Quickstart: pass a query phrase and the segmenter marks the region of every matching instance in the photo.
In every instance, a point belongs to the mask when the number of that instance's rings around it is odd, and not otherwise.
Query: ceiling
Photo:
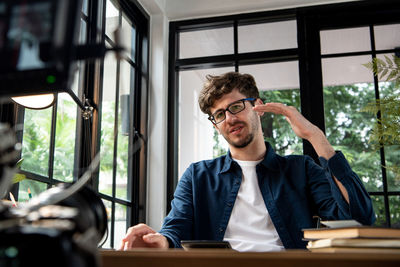
[[[242,13],[261,11],[273,10],[315,5],[335,3],[355,1],[353,0],[138,0],[141,5],[151,14],[163,14],[170,20],[180,20],[184,19],[206,17]]]

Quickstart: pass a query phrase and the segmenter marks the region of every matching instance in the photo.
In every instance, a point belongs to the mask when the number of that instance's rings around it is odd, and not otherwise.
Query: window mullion
[[[234,20],[233,29],[233,36],[234,46],[235,64],[235,72],[237,72],[239,71],[238,54],[238,20]]]
[[[385,216],[387,228],[391,226],[390,209],[388,192],[387,173],[385,166],[386,166],[386,161],[385,156],[384,147],[380,147],[379,152],[380,150],[380,159],[382,175],[382,181],[383,195],[385,211]],[[374,29],[373,25],[369,25],[370,32],[371,48],[372,59],[377,57],[376,51],[375,40],[375,36]],[[374,79],[373,77],[374,82],[375,96],[376,100],[380,99],[379,87],[379,83],[377,75],[374,75]],[[378,124],[381,118],[381,114],[379,111],[376,115],[378,122]]]
[[[54,162],[55,154],[54,156],[55,150],[55,144],[57,120],[58,101],[58,97],[56,94],[56,98],[54,106],[52,108],[51,127],[50,138],[49,157],[48,162],[48,176],[50,180],[53,180],[54,166]]]

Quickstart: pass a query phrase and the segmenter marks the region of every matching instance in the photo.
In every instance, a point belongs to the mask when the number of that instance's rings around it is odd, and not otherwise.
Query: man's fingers
[[[151,233],[155,233],[155,231],[148,226],[144,224],[139,224],[129,228],[126,235],[123,239],[123,241],[126,241],[135,236],[142,236]]]
[[[133,241],[134,242],[137,238],[138,237],[133,237],[131,238],[126,240],[124,239],[121,241],[120,246],[118,250],[127,250],[132,248]]]
[[[125,242],[122,240],[121,239],[120,245],[118,249],[119,250],[124,250],[125,246]]]
[[[125,236],[122,240],[120,245],[119,250],[126,250],[130,249],[134,247],[141,247],[145,246],[145,242],[142,238],[144,235],[156,233],[153,229],[148,226],[144,224],[139,224],[129,228]]]
[[[158,233],[154,233],[152,234],[148,234],[142,237],[145,242],[149,244],[152,244],[153,247],[162,248],[168,248],[168,242],[164,236]]]
[[[255,105],[253,108],[253,110],[261,112],[269,112],[277,114],[281,114],[285,115],[289,107],[281,103],[267,103],[263,105]]]
[[[132,244],[133,242],[129,240],[130,241],[126,241],[124,246],[124,250],[128,250],[132,248]]]
[[[160,240],[160,236],[157,234],[148,234],[144,236],[143,235],[143,239],[145,242],[152,243],[159,242]]]

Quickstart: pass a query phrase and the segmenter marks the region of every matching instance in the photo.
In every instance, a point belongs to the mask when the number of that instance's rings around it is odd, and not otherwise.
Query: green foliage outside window
[[[21,169],[44,176],[48,176],[48,167],[51,121],[52,108],[42,110],[35,110],[25,109],[25,115],[23,136],[22,149],[22,157],[24,160],[21,166]]]

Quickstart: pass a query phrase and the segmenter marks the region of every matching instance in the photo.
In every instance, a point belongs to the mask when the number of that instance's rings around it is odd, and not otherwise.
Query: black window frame
[[[128,171],[128,190],[131,190],[131,200],[124,200],[116,197],[116,177],[115,170],[113,173],[113,181],[112,196],[99,193],[100,197],[111,202],[112,208],[111,214],[110,241],[111,246],[113,248],[115,227],[115,204],[119,204],[127,206],[127,218],[126,227],[146,221],[146,195],[147,173],[147,131],[149,79],[149,16],[136,1],[118,0],[111,0],[129,19],[135,27],[136,31],[135,44],[135,61],[130,60],[126,61],[135,69],[134,86],[134,90],[130,92],[130,102],[129,117],[129,129],[130,137]],[[102,83],[104,75],[103,69],[104,61],[103,59],[99,71],[99,90],[95,95],[98,103],[102,102]],[[99,107],[97,124],[98,124],[96,136],[96,151],[100,151],[101,111],[101,104],[98,104]],[[101,38],[102,42],[108,42],[113,48],[116,45],[105,35],[105,19],[102,19],[102,31]],[[114,144],[114,163],[116,156],[116,151],[117,137],[115,137]],[[103,0],[103,14],[105,14],[106,8],[106,0]],[[99,174],[97,171],[96,178],[96,187],[98,190],[98,182]],[[118,69],[122,60],[118,59]],[[121,76],[117,75],[117,85]],[[141,147],[135,151],[138,146]]]

